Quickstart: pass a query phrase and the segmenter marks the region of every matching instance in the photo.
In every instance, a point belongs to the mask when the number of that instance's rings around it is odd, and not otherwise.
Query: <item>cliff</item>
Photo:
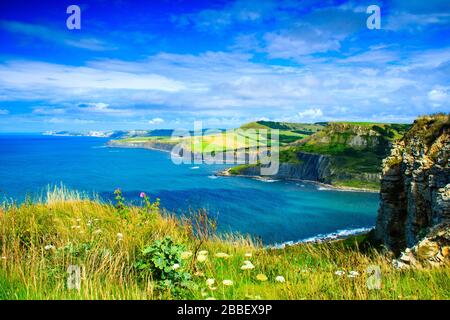
[[[363,189],[378,190],[381,170],[382,159],[388,155],[393,142],[403,136],[409,126],[400,124],[353,123],[347,122],[329,122],[321,129],[303,139],[282,148],[280,152],[280,172],[273,178],[311,180],[329,184],[340,187]],[[228,171],[230,174],[255,176],[259,174],[258,168],[254,166],[239,166]]]
[[[330,183],[329,179],[331,167],[330,166],[330,156],[313,154],[299,152],[296,156],[297,161],[293,163],[284,162],[280,163],[279,169],[276,175],[270,177],[276,179],[299,180],[308,180],[326,183]],[[228,170],[229,174],[249,176],[260,176],[260,167],[257,165],[242,165]]]
[[[375,233],[376,239],[380,241],[389,249],[397,253],[407,247],[413,247],[433,228],[438,228],[439,225],[446,225],[450,219],[450,180],[449,157],[450,144],[449,131],[450,126],[449,115],[440,114],[420,118],[414,122],[412,127],[401,140],[394,144],[390,154],[383,162],[380,196],[381,200]]]

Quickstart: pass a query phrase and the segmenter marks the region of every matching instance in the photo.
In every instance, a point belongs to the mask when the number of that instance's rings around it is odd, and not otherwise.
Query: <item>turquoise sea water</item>
[[[379,199],[378,194],[327,190],[313,183],[280,181],[266,182],[246,178],[230,177],[217,177],[213,174],[225,166],[197,165],[176,165],[171,162],[169,153],[140,149],[122,149],[105,147],[107,139],[83,137],[62,137],[31,135],[0,135],[0,198],[4,197],[23,200],[26,194],[37,196],[50,184],[63,184],[72,189],[97,193],[106,201],[113,200],[113,191],[117,188],[121,188],[126,198],[139,204],[139,192],[144,191],[153,199],[159,197],[164,208],[181,214],[188,213],[189,209],[205,208],[218,220],[219,231],[244,233],[259,237],[267,244],[295,241],[339,231],[343,233],[358,228],[368,228],[374,226]]]

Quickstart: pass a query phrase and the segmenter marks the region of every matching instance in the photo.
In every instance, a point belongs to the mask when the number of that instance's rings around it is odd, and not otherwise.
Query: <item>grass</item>
[[[303,244],[280,249],[266,248],[241,235],[215,235],[213,224],[202,214],[180,219],[154,206],[116,208],[114,205],[90,200],[77,193],[59,189],[49,191],[46,200],[20,204],[4,204],[0,211],[0,299],[205,299],[209,298],[224,299],[450,299],[450,269],[446,267],[441,269],[400,271],[391,267],[390,256],[365,245],[366,240],[364,236],[344,241],[321,244]],[[175,270],[189,275],[189,281],[175,286],[161,287],[151,271],[144,278],[135,267],[142,250],[166,237],[170,237],[180,250],[192,253],[192,257],[182,260],[180,268]],[[366,268],[371,265],[380,266],[382,274],[382,286],[380,290],[369,290],[366,285]],[[68,265],[77,265],[82,267],[80,290],[69,290],[66,285]],[[340,270],[347,272],[356,271],[360,274],[354,278],[335,275]],[[245,260],[250,260],[254,268],[250,270],[241,270]],[[196,259],[203,250],[207,252],[205,261],[201,262]],[[267,276],[267,281],[256,280],[259,273]],[[277,276],[284,276],[285,282],[274,281]],[[231,280],[233,285],[225,286],[222,280]],[[214,279],[214,284],[206,285],[206,279]],[[226,253],[225,257],[216,257],[216,253]]]
[[[377,191],[380,189],[380,184],[379,182],[371,181],[366,181],[354,179],[350,179],[348,180],[334,180],[333,183],[334,186],[343,187],[347,187],[361,189],[365,189]]]

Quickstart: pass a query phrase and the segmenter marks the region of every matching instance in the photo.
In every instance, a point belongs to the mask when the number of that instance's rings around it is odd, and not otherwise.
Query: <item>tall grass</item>
[[[391,266],[389,255],[369,248],[361,251],[356,240],[319,244],[305,244],[279,249],[266,248],[239,235],[217,235],[204,227],[208,222],[190,219],[179,219],[170,214],[153,208],[150,212],[143,207],[127,207],[127,215],[119,214],[114,205],[90,200],[83,195],[63,188],[50,189],[45,198],[38,202],[4,206],[0,210],[0,299],[205,299],[209,298],[224,299],[448,299],[450,295],[450,270],[448,266],[441,269],[400,271]],[[161,289],[151,274],[143,278],[134,267],[142,249],[167,236],[187,252],[192,252],[192,256],[184,260],[178,271],[191,274],[190,285],[176,295],[173,289]],[[371,265],[380,266],[382,274],[382,286],[380,290],[370,290],[366,285],[366,268]],[[81,267],[81,287],[79,291],[67,288],[68,268],[71,264]],[[255,267],[249,270],[241,270],[246,259]],[[201,251],[208,251],[203,262],[196,260]],[[266,275],[267,281],[261,281],[256,278],[258,274]],[[230,286],[223,285],[223,280],[230,280],[234,283]],[[286,282],[278,282],[274,279],[281,275]],[[357,275],[352,278],[347,276],[352,271],[357,271]],[[337,275],[336,271],[345,271],[344,276]],[[214,279],[214,283],[205,284],[207,279]]]

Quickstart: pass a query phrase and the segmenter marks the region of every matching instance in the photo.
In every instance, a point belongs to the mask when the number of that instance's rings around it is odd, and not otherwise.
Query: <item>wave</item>
[[[271,183],[280,181],[281,180],[272,179],[257,177],[258,178],[254,178],[257,180],[263,182]]]
[[[211,175],[207,177],[210,179],[218,179],[219,177],[215,175]]]
[[[201,167],[197,166],[194,166],[192,167],[189,168],[193,170],[195,169],[199,169]]]
[[[303,243],[318,243],[331,241],[345,238],[347,237],[361,234],[366,233],[373,229],[373,227],[369,228],[363,227],[362,228],[346,229],[338,230],[334,232],[326,234],[319,234],[315,236],[307,238],[297,241],[289,241],[278,244],[271,246],[273,248],[285,248],[286,246],[290,246]]]

